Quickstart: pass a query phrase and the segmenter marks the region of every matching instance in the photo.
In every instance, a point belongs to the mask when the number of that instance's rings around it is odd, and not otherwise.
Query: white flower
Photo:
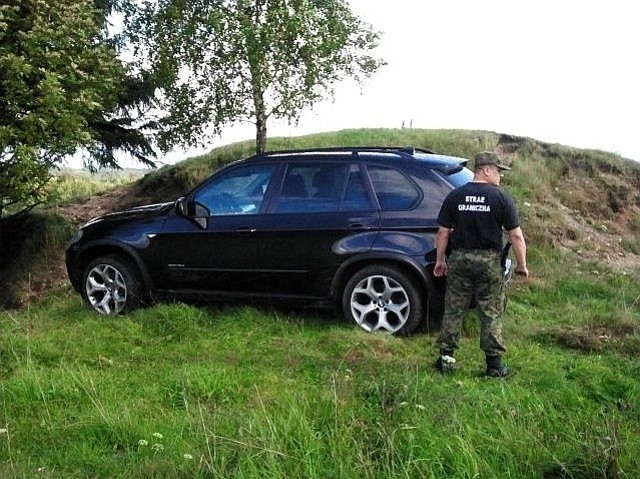
[[[156,443],[152,445],[152,447],[153,451],[157,453],[162,451],[164,450],[164,446],[163,445],[159,443]]]
[[[138,446],[146,446],[148,445],[148,441],[144,440],[145,439],[140,439],[138,442]]]
[[[8,429],[6,428],[0,428],[0,435],[6,434],[8,433]]]
[[[192,460],[193,458],[193,456],[191,454],[185,453],[183,456],[184,459],[188,460]]]
[[[163,437],[162,433],[156,432],[152,434],[153,437],[157,439],[162,439]]]

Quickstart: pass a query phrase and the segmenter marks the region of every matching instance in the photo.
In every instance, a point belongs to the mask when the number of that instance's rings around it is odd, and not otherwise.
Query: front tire
[[[115,315],[132,310],[142,301],[142,285],[135,267],[127,260],[118,256],[104,256],[94,259],[85,269],[82,281],[82,296],[85,302],[93,309],[102,315]]]
[[[343,311],[347,319],[354,322],[363,329],[370,332],[379,331],[385,332],[400,336],[406,336],[415,331],[424,318],[425,306],[425,295],[413,279],[402,270],[396,267],[383,265],[372,265],[364,268],[355,273],[346,284],[342,300]]]

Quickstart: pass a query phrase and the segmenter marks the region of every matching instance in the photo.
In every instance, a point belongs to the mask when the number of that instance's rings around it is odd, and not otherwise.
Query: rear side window
[[[436,218],[438,215],[445,198],[453,188],[449,182],[452,176],[447,176],[445,181],[441,175],[432,171],[424,178],[419,180],[422,188],[425,194],[421,207],[425,209],[425,216]]]
[[[410,209],[420,198],[421,194],[419,190],[413,182],[398,170],[391,168],[379,166],[369,165],[368,168],[372,182],[380,207],[384,210],[397,210]]]
[[[272,211],[278,213],[303,213],[370,210],[374,209],[366,189],[363,177],[357,165],[352,165],[341,163],[314,163],[290,164],[285,173],[275,205]]]
[[[370,211],[375,210],[375,206],[372,202],[369,196],[363,175],[357,165],[351,165],[345,193],[341,209],[343,211]]]

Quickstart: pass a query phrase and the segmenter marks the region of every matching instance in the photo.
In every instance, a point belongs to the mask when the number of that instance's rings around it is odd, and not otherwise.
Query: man
[[[476,154],[473,180],[449,193],[441,208],[438,219],[439,228],[436,239],[437,257],[434,273],[436,277],[447,276],[447,288],[442,329],[438,341],[440,353],[435,367],[442,372],[452,371],[455,367],[454,351],[459,347],[459,337],[463,319],[473,296],[481,322],[480,348],[485,352],[487,368],[486,377],[505,377],[509,371],[500,359],[506,350],[502,340],[501,316],[504,308],[504,294],[503,267],[501,260],[503,228],[506,232],[516,257],[516,274],[525,276],[529,274],[526,264],[526,245],[517,211],[510,196],[499,188],[502,171],[511,169],[502,164],[496,154],[487,151]],[[449,246],[451,253],[447,264],[446,251]]]

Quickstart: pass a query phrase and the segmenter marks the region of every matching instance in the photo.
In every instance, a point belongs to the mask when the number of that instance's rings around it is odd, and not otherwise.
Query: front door
[[[157,257],[166,273],[160,289],[229,292],[246,292],[254,290],[259,270],[258,246],[255,233],[263,207],[263,203],[268,186],[277,169],[277,164],[247,165],[222,171],[188,197],[189,211],[187,215],[175,213],[168,217],[163,229],[152,241],[156,246]]]

